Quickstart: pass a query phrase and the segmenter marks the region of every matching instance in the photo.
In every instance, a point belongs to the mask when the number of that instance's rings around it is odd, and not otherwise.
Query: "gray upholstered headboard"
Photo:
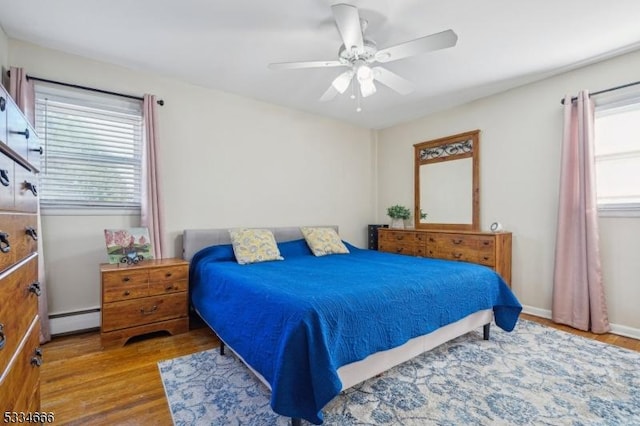
[[[218,229],[191,229],[183,231],[183,259],[190,261],[194,254],[203,248],[215,245],[219,245],[230,244],[229,230],[234,228],[222,228]],[[260,227],[260,229],[268,229],[273,232],[277,242],[283,242],[295,240],[303,238],[300,227]],[[330,227],[338,231],[338,226],[332,225],[326,225],[322,227]]]

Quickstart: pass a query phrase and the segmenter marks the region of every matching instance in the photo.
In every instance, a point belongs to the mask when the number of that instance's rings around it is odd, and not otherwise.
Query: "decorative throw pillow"
[[[229,230],[233,250],[238,264],[246,264],[276,260],[283,260],[277,245],[273,234],[270,230],[262,229],[256,229],[240,228]]]
[[[350,252],[342,242],[334,228],[324,228],[302,227],[301,231],[309,247],[315,256],[322,256],[332,254],[345,254]]]

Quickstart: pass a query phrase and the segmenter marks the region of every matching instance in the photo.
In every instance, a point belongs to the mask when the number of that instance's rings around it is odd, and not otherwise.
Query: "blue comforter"
[[[514,329],[522,306],[498,274],[486,267],[469,263],[412,257],[359,249],[348,244],[350,254],[314,257],[303,240],[278,244],[284,260],[244,265],[236,264],[231,245],[209,247],[197,253],[192,260],[190,278],[192,303],[199,313],[221,338],[270,383],[272,389],[271,406],[274,411],[286,416],[306,419],[315,424],[323,423],[321,409],[341,391],[342,385],[337,373],[339,367],[364,358],[373,353],[398,346],[417,336],[425,334],[480,310],[493,308],[496,325],[507,331]]]

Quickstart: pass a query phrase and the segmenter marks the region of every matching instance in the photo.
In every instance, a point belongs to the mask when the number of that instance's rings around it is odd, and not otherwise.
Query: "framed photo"
[[[140,227],[141,228],[115,229],[105,229],[104,232],[108,258],[110,264],[136,264],[143,260],[153,259],[154,255],[148,229]]]

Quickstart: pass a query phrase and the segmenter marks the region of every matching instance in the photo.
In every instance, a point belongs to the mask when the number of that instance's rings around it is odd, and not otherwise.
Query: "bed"
[[[183,257],[190,262],[190,290],[192,306],[218,336],[256,375],[271,391],[271,407],[276,413],[290,417],[295,424],[302,418],[316,424],[323,423],[322,408],[341,391],[389,369],[445,342],[483,326],[486,340],[491,321],[506,331],[514,329],[522,306],[500,276],[487,267],[468,263],[413,257],[360,249],[345,242],[350,253],[316,257],[310,251],[298,227],[271,228],[284,260],[241,265],[236,262],[227,229],[185,230],[183,234]]]

